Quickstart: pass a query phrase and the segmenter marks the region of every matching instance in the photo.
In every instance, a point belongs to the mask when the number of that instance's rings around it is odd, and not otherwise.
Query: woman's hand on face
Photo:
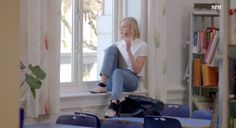
[[[131,44],[131,33],[130,35],[131,28],[130,24],[126,22],[121,22],[120,27],[120,33],[122,40],[123,38],[126,44],[126,49],[129,53],[130,50]]]
[[[125,33],[124,37],[123,35],[123,38],[126,44],[126,50],[129,51],[130,51],[131,45],[131,38],[132,37],[128,36],[128,33]]]

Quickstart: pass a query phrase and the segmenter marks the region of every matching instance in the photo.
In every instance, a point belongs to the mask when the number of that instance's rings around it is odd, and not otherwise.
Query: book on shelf
[[[214,56],[215,54],[216,49],[219,42],[219,31],[215,31],[207,48],[206,52],[204,56],[204,62],[207,64],[211,64]]]
[[[229,116],[229,128],[236,128],[236,117],[232,116]]]
[[[198,53],[200,53],[204,54],[206,51],[207,46],[206,41],[206,34],[205,30],[201,30],[203,31],[198,31],[197,34],[197,41],[198,47],[197,45],[198,49]]]
[[[198,32],[194,32],[193,39],[193,46],[192,53],[198,53],[198,46],[197,48],[198,44],[197,46],[198,38]]]
[[[206,35],[206,31],[204,30],[200,32],[201,36],[201,41],[200,39],[201,43],[201,53],[205,54],[207,48]]]
[[[236,45],[236,8],[234,9],[230,9],[229,12],[229,44],[231,44]]]
[[[236,128],[236,118],[233,118],[233,128]]]
[[[205,54],[209,43],[210,42],[210,38],[212,38],[213,34],[214,28],[208,28],[203,30],[197,31],[195,31],[193,37],[193,46],[192,53],[203,54]]]
[[[234,117],[233,116],[229,116],[229,125],[228,123],[229,128],[234,128]]]
[[[232,116],[230,116],[229,119],[229,128],[236,128],[236,117]]]
[[[193,63],[193,86],[198,87],[202,85],[201,69],[201,59],[199,58],[194,58]]]
[[[229,98],[231,99],[235,99],[236,93],[236,58],[229,58]]]
[[[218,84],[218,67],[212,66],[206,65],[208,64],[202,64],[202,74],[203,82],[203,86],[217,86]]]

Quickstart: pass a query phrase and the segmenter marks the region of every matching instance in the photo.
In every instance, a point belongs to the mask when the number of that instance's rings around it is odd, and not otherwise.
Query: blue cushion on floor
[[[164,108],[160,113],[161,116],[169,116],[180,117],[184,117],[189,118],[190,116],[190,111],[188,107],[184,105],[176,104],[164,104]]]
[[[145,116],[144,119],[144,128],[182,128],[180,121],[177,119],[167,117],[155,116]]]
[[[190,117],[194,118],[203,119],[207,119],[211,120],[212,118],[212,112],[211,112],[207,110],[200,110],[202,109],[193,111],[192,116]]]
[[[143,128],[143,123],[132,121],[127,120],[111,119],[106,119],[108,120],[104,120],[102,123],[101,128]]]

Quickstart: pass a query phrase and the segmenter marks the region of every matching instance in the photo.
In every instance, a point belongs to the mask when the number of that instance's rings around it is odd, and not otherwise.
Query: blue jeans
[[[119,59],[121,55],[116,45],[112,45],[106,49],[104,58],[101,70],[100,75],[106,75],[108,78],[107,84],[107,88],[110,92],[111,90],[111,98],[114,99],[120,100],[122,91],[128,92],[132,92],[136,90],[138,85],[138,82],[140,77],[134,74],[131,70],[127,69],[123,69],[119,68]]]

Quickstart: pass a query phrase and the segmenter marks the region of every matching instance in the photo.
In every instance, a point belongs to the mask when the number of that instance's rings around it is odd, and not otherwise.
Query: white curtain
[[[42,84],[41,88],[36,91],[36,95],[35,99],[34,99],[29,89],[26,97],[27,101],[27,109],[26,107],[27,116],[32,117],[37,117],[40,115],[45,115],[51,113],[59,113],[59,72],[60,66],[59,68],[60,60],[60,1],[54,0],[21,0],[21,26],[20,30],[21,36],[21,58],[20,58],[25,65],[31,64],[34,65],[40,65],[47,75]]]
[[[165,18],[166,20],[165,5],[166,0],[148,0],[148,8],[147,35],[147,40],[149,48],[148,59],[148,66],[147,77],[148,83],[147,81],[148,87],[148,95],[154,98],[161,99],[162,101],[166,101],[167,99],[167,76],[166,71],[167,73],[166,50],[166,32],[165,28],[166,24]]]

